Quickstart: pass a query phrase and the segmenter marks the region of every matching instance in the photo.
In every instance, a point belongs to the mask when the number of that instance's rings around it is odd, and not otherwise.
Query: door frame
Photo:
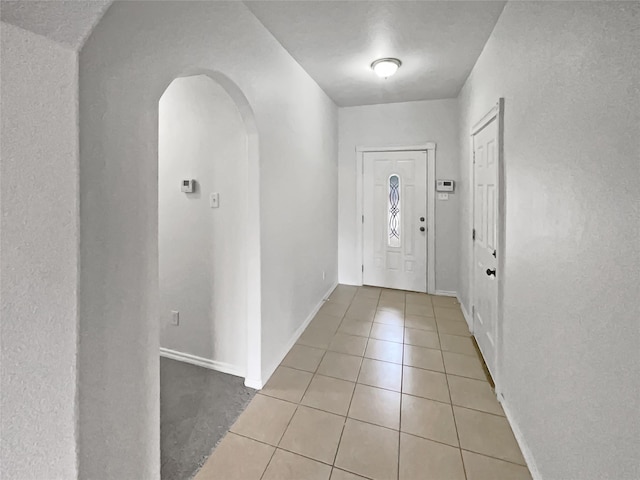
[[[435,180],[436,142],[426,142],[421,144],[409,145],[373,146],[356,146],[356,215],[355,219],[357,236],[356,241],[356,258],[361,258],[361,265],[364,265],[364,242],[363,223],[364,187],[363,183],[364,165],[364,154],[371,152],[387,152],[420,151],[426,152],[427,162],[427,293],[431,294],[435,292]],[[359,274],[359,285],[363,285],[363,273],[362,268]]]
[[[502,356],[501,358],[503,335],[503,309],[506,232],[505,226],[506,210],[504,151],[504,98],[501,97],[486,114],[472,126],[470,136],[470,167],[471,171],[470,200],[471,205],[470,212],[470,225],[473,232],[475,219],[475,185],[474,136],[488,124],[495,119],[497,123],[497,180],[497,229],[496,247],[497,255],[497,295],[496,302],[494,366],[495,370],[492,375],[495,386],[495,391],[498,396],[502,394],[500,378]],[[471,320],[470,331],[475,334],[474,330],[475,322],[475,255],[474,240],[471,238],[471,267],[469,273],[469,285],[471,309]]]

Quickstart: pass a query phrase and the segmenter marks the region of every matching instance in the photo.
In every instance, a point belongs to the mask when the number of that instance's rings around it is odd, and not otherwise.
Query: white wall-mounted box
[[[181,191],[185,193],[193,193],[195,190],[195,180],[191,179],[186,179],[181,181]]]
[[[436,183],[436,191],[441,192],[454,192],[455,182],[456,181],[443,179],[444,180],[437,180]]]

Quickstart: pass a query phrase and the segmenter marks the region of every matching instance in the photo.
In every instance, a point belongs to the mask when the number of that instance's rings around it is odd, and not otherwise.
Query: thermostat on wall
[[[437,180],[436,185],[436,190],[439,192],[453,192],[455,183],[453,180]]]
[[[181,183],[181,191],[185,193],[193,193],[195,188],[195,180],[191,179],[192,180],[182,180]]]

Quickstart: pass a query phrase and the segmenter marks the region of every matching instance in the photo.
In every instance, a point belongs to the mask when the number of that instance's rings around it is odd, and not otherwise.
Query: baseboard
[[[269,379],[301,335],[320,309],[334,289],[338,286],[338,282],[335,282],[323,296],[321,301],[316,306],[301,325],[294,333],[274,362],[270,365],[263,377],[263,381],[261,387],[251,387],[260,389]]]
[[[460,307],[466,322],[471,333],[473,333],[473,320],[471,316],[467,310],[464,304],[461,300],[460,296],[457,296],[458,301],[460,305]]]
[[[435,290],[434,295],[444,296],[453,297],[457,297],[457,292],[451,291],[439,290]]]
[[[518,425],[514,420],[513,415],[503,395],[498,393],[497,398],[500,403],[501,404],[515,437],[531,475],[533,480],[542,480],[542,477],[536,465],[534,458]]]
[[[235,366],[228,363],[216,361],[198,356],[161,347],[160,350],[160,355],[163,357],[191,364],[240,377],[245,377],[245,372]]]

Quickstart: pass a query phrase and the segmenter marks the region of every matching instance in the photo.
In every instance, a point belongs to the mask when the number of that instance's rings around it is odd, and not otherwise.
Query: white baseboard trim
[[[160,350],[160,356],[183,362],[236,376],[245,377],[245,372],[241,369],[231,364],[217,361],[170,349],[161,347]]]
[[[329,296],[339,283],[335,282],[323,296],[321,300],[311,312],[305,320],[294,333],[283,349],[280,354],[269,367],[263,375],[263,382],[258,389],[262,388],[267,382],[276,369],[277,368],[309,324],[313,319],[322,306],[327,300]],[[257,388],[256,386],[251,388]]]
[[[442,296],[457,297],[457,292],[451,291],[439,290],[435,290],[434,294],[437,295]]]
[[[511,427],[531,475],[533,480],[542,480],[542,478],[535,462],[534,458],[518,425],[514,420],[512,412],[509,407],[502,394],[497,394],[498,400],[502,406],[508,421]]]
[[[461,300],[459,296],[457,296],[458,301],[460,305],[460,307],[466,322],[471,333],[473,333],[473,320],[471,316],[467,310],[464,304]]]

